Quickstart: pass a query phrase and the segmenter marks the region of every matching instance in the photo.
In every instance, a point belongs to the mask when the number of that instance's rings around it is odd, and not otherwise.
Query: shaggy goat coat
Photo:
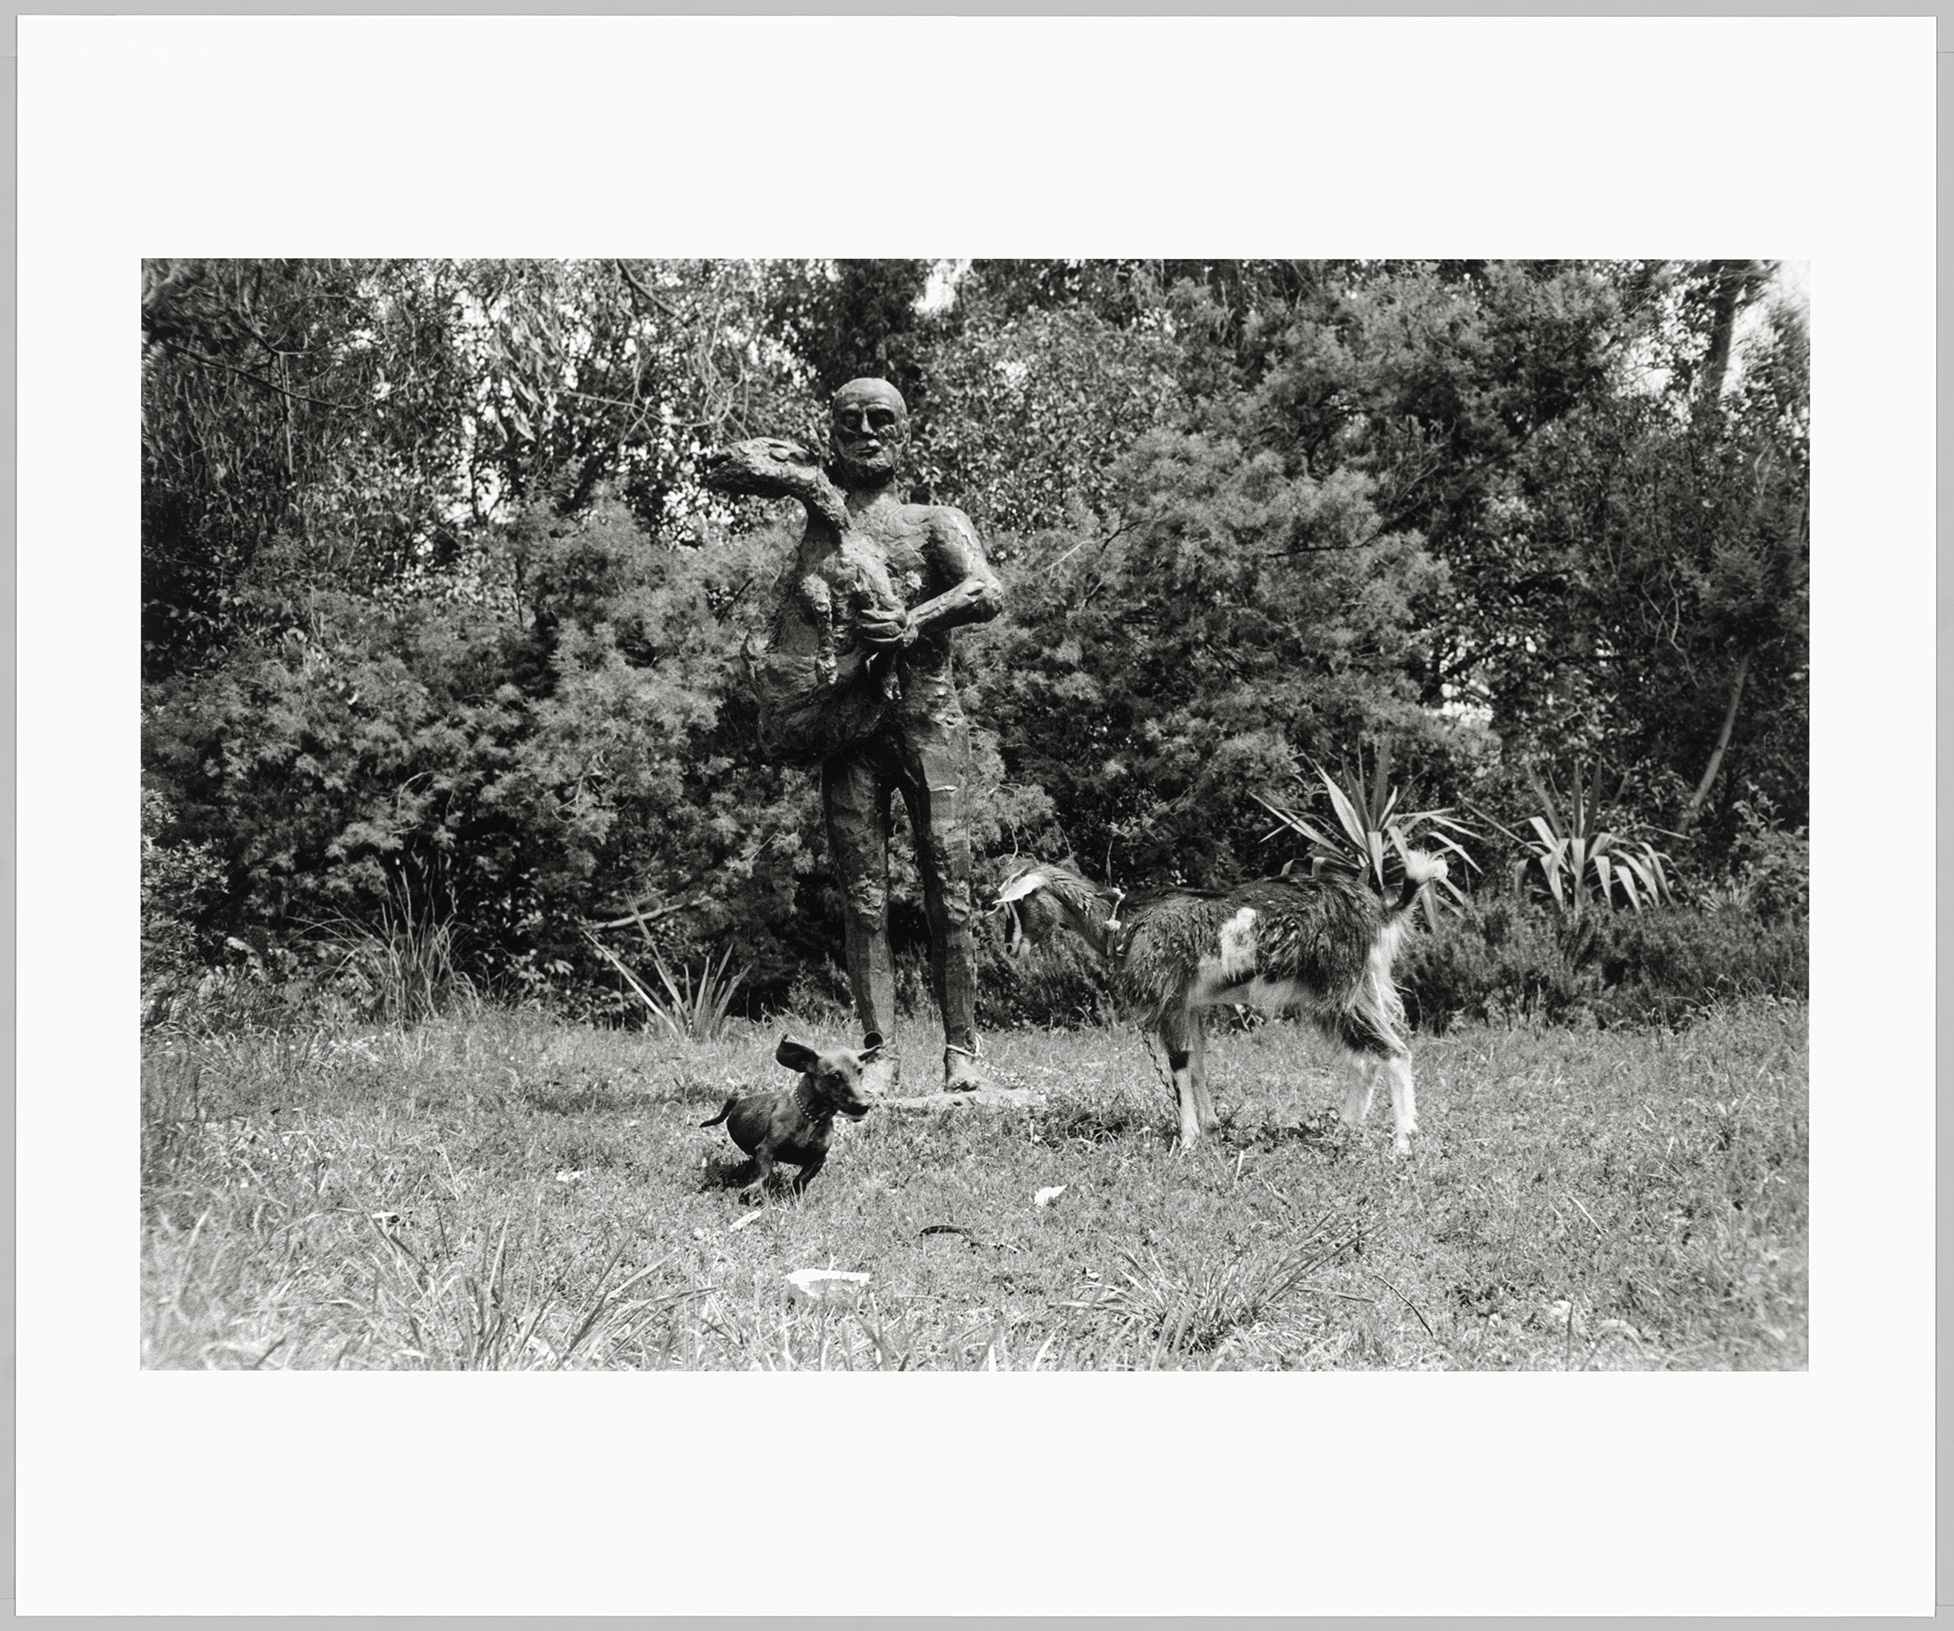
[[[1038,937],[1060,916],[1098,948],[1111,965],[1116,998],[1163,1041],[1173,1075],[1183,1143],[1192,1144],[1217,1124],[1205,1077],[1205,1008],[1241,1004],[1273,1012],[1297,1010],[1347,1053],[1360,1076],[1345,1101],[1344,1120],[1354,1128],[1369,1112],[1376,1068],[1384,1068],[1392,1090],[1396,1148],[1406,1150],[1417,1121],[1403,1009],[1390,972],[1407,913],[1423,883],[1445,875],[1444,862],[1419,854],[1408,856],[1404,891],[1396,902],[1384,902],[1363,883],[1340,876],[1264,878],[1223,891],[1168,889],[1111,898],[1068,868],[1035,862],[1021,869],[999,892],[997,904],[1015,912],[1014,929]]]

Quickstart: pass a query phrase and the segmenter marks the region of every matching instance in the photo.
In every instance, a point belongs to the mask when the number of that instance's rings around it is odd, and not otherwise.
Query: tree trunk
[[[1753,654],[1747,649],[1741,657],[1733,680],[1728,703],[1717,741],[1704,774],[1686,806],[1686,820],[1693,823],[1718,774],[1731,739],[1742,693]]]
[[[1698,403],[1701,408],[1714,409],[1718,406],[1729,363],[1735,322],[1739,309],[1756,291],[1759,279],[1756,263],[1749,261],[1714,262],[1716,283],[1713,299],[1710,343],[1699,387]]]

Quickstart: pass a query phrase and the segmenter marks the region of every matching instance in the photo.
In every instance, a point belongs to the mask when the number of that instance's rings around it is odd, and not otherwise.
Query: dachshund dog
[[[730,1096],[718,1114],[700,1125],[708,1128],[724,1122],[736,1145],[755,1160],[757,1175],[739,1191],[744,1199],[757,1199],[779,1160],[789,1161],[800,1167],[792,1189],[799,1195],[825,1163],[836,1113],[858,1122],[873,1105],[861,1092],[863,1065],[874,1058],[877,1050],[838,1049],[824,1054],[790,1037],[783,1037],[775,1056],[778,1063],[801,1074],[793,1086],[775,1093]]]

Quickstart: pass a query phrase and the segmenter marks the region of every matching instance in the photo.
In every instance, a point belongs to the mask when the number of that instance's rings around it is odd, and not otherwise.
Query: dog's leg
[[[766,1183],[772,1175],[775,1167],[773,1153],[764,1139],[754,1151],[753,1157],[756,1169],[756,1176],[739,1191],[742,1198],[758,1201],[763,1194]]]
[[[1410,1151],[1410,1136],[1417,1132],[1414,1082],[1409,1056],[1394,1053],[1384,1061],[1382,1067],[1389,1075],[1394,1123],[1394,1149],[1399,1155]]]
[[[823,1167],[826,1159],[826,1151],[814,1155],[812,1159],[801,1166],[792,1186],[796,1195],[803,1193],[811,1181]]]
[[[1177,1102],[1180,1140],[1183,1149],[1190,1149],[1200,1142],[1202,1130],[1197,1110],[1191,1065],[1199,1017],[1184,1008],[1176,1008],[1161,1022],[1160,1035],[1166,1052]]]

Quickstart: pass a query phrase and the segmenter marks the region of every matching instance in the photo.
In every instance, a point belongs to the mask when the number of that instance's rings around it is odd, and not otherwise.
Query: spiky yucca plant
[[[1521,846],[1524,852],[1513,868],[1515,887],[1523,887],[1528,876],[1537,878],[1561,915],[1578,918],[1595,902],[1611,912],[1619,901],[1638,912],[1647,904],[1670,903],[1675,897],[1665,869],[1668,857],[1650,842],[1606,827],[1600,787],[1577,760],[1572,770],[1571,796],[1563,802],[1553,784],[1530,769],[1527,776],[1543,809],[1527,819],[1531,837],[1514,831],[1490,816],[1485,819]]]
[[[1389,748],[1379,751],[1366,787],[1360,753],[1356,767],[1347,767],[1342,781],[1313,761],[1314,786],[1298,772],[1296,780],[1303,797],[1292,800],[1257,792],[1254,797],[1281,822],[1266,838],[1288,830],[1308,840],[1311,870],[1334,869],[1365,877],[1381,896],[1390,900],[1403,888],[1405,854],[1414,849],[1456,856],[1469,870],[1477,868],[1458,840],[1476,834],[1447,807],[1417,811],[1401,811],[1402,789],[1389,783]],[[1460,909],[1466,899],[1456,882],[1439,878],[1435,888]],[[1327,800],[1334,819],[1328,822],[1301,808],[1319,793]],[[1427,921],[1436,927],[1435,899],[1430,891],[1423,898]]]
[[[343,918],[323,926],[327,941],[339,954],[338,978],[354,983],[373,1015],[404,1026],[413,1026],[455,1004],[473,1002],[477,989],[460,966],[460,931],[455,917],[438,913],[431,890],[417,895],[405,870],[391,874],[375,922]]]
[[[714,1040],[721,1034],[733,999],[746,977],[747,969],[732,970],[730,946],[715,959],[709,956],[703,968],[696,971],[687,966],[674,971],[659,953],[652,951],[652,964],[665,994],[661,997],[621,958],[586,928],[586,939],[619,973],[646,1007],[650,1026],[664,1035],[698,1041]]]

